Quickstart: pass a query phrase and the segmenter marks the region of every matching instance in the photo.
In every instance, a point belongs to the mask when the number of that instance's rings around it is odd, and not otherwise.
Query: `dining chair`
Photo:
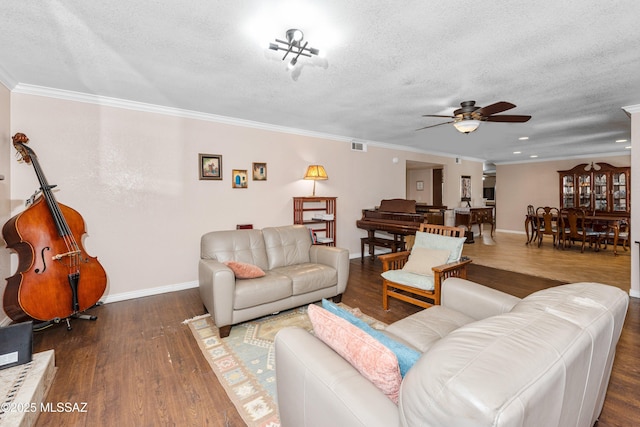
[[[590,248],[594,246],[596,250],[600,250],[600,240],[606,235],[607,231],[599,232],[590,227],[587,223],[586,213],[584,209],[576,208],[566,208],[560,212],[562,236],[562,245],[563,249],[571,246],[574,241],[581,241],[581,252],[584,252],[585,245],[588,240]],[[567,241],[570,244],[567,246]]]
[[[629,247],[630,233],[630,225],[628,221],[622,220],[619,224],[610,226],[607,235],[602,239],[603,247],[606,250],[608,242],[614,240],[615,232],[615,228],[613,227],[618,227],[618,235],[617,244],[622,246],[625,251],[627,251]],[[618,255],[615,251],[616,248],[614,248],[614,254]]]
[[[552,236],[552,240],[554,247],[558,247],[560,240],[560,214],[558,208],[546,206],[547,207],[538,207],[536,211],[538,247],[541,246],[544,236]]]
[[[460,259],[465,239],[465,229],[460,227],[454,227],[431,224],[421,224],[420,231],[416,232],[415,240],[411,251],[405,251],[379,255],[383,269],[382,276],[383,280],[382,299],[383,310],[388,310],[388,298],[395,298],[425,308],[440,304],[441,286],[443,281],[449,277],[455,277],[466,278],[466,266],[472,261],[468,259]]]
[[[526,245],[537,239],[537,230],[538,226],[536,218],[536,214],[535,209],[533,205],[527,205],[527,212],[524,225],[527,238]]]

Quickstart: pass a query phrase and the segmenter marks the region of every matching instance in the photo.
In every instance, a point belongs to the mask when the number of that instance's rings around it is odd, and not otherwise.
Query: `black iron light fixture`
[[[286,31],[286,41],[275,38],[276,43],[269,43],[269,49],[277,51],[280,50],[286,51],[282,59],[285,60],[289,54],[295,55],[291,60],[287,66],[289,69],[293,69],[297,63],[299,57],[302,56],[310,57],[319,55],[320,51],[314,48],[308,47],[308,42],[304,41],[304,35],[302,31],[298,29],[290,29]]]

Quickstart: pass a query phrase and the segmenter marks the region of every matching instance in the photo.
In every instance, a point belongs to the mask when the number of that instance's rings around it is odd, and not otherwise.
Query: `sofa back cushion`
[[[620,289],[598,284],[574,284],[541,291],[521,301],[510,312],[465,325],[454,331],[433,345],[408,373],[403,382],[400,400],[402,415],[407,425],[419,425],[422,420],[429,419],[433,425],[518,426],[592,426],[601,410],[617,342],[626,312],[629,297]]]
[[[292,226],[271,227],[262,229],[267,256],[269,270],[279,267],[305,263],[310,263],[310,257],[309,253],[312,243],[309,231],[304,225],[290,225]]]
[[[216,231],[207,233],[201,237],[201,259],[212,259],[220,262],[235,261],[254,265],[265,271],[268,270],[268,262],[263,235],[261,230],[250,229],[240,230]]]

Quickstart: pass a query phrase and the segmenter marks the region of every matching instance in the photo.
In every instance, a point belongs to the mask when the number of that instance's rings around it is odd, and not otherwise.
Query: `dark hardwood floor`
[[[204,313],[197,288],[183,291],[105,305],[91,310],[99,317],[97,322],[74,320],[72,332],[60,325],[35,333],[34,352],[55,348],[58,371],[45,402],[86,403],[86,412],[42,413],[36,426],[241,426],[245,425],[204,359],[183,320]],[[637,425],[640,419],[640,352],[640,300],[632,299],[620,342],[605,405],[598,427],[625,426]],[[381,308],[380,262],[367,260],[362,264],[357,258],[351,262],[350,281],[342,302],[389,324],[419,309],[398,300],[390,301],[390,310],[386,312]],[[558,285],[557,281],[498,270],[471,264],[468,279],[523,297],[537,290]]]

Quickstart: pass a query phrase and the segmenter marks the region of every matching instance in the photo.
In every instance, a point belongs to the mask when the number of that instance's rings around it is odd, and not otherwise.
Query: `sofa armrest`
[[[443,283],[441,291],[441,305],[465,314],[477,320],[509,312],[521,299],[512,295],[460,278],[447,278]]]
[[[381,427],[400,426],[398,407],[386,396],[339,355],[321,341],[304,329],[293,327],[278,331],[275,340],[276,380],[278,405],[282,427],[301,427],[309,425]]]
[[[235,284],[235,276],[231,269],[224,264],[218,261],[209,259],[200,259],[199,264],[199,287],[201,298],[206,309],[211,314],[215,324],[218,328],[232,324],[232,319]]]
[[[312,245],[310,249],[310,262],[329,266],[333,268],[337,271],[337,288],[338,294],[342,294],[346,289],[349,273],[349,253],[347,249],[340,248],[321,245]]]

